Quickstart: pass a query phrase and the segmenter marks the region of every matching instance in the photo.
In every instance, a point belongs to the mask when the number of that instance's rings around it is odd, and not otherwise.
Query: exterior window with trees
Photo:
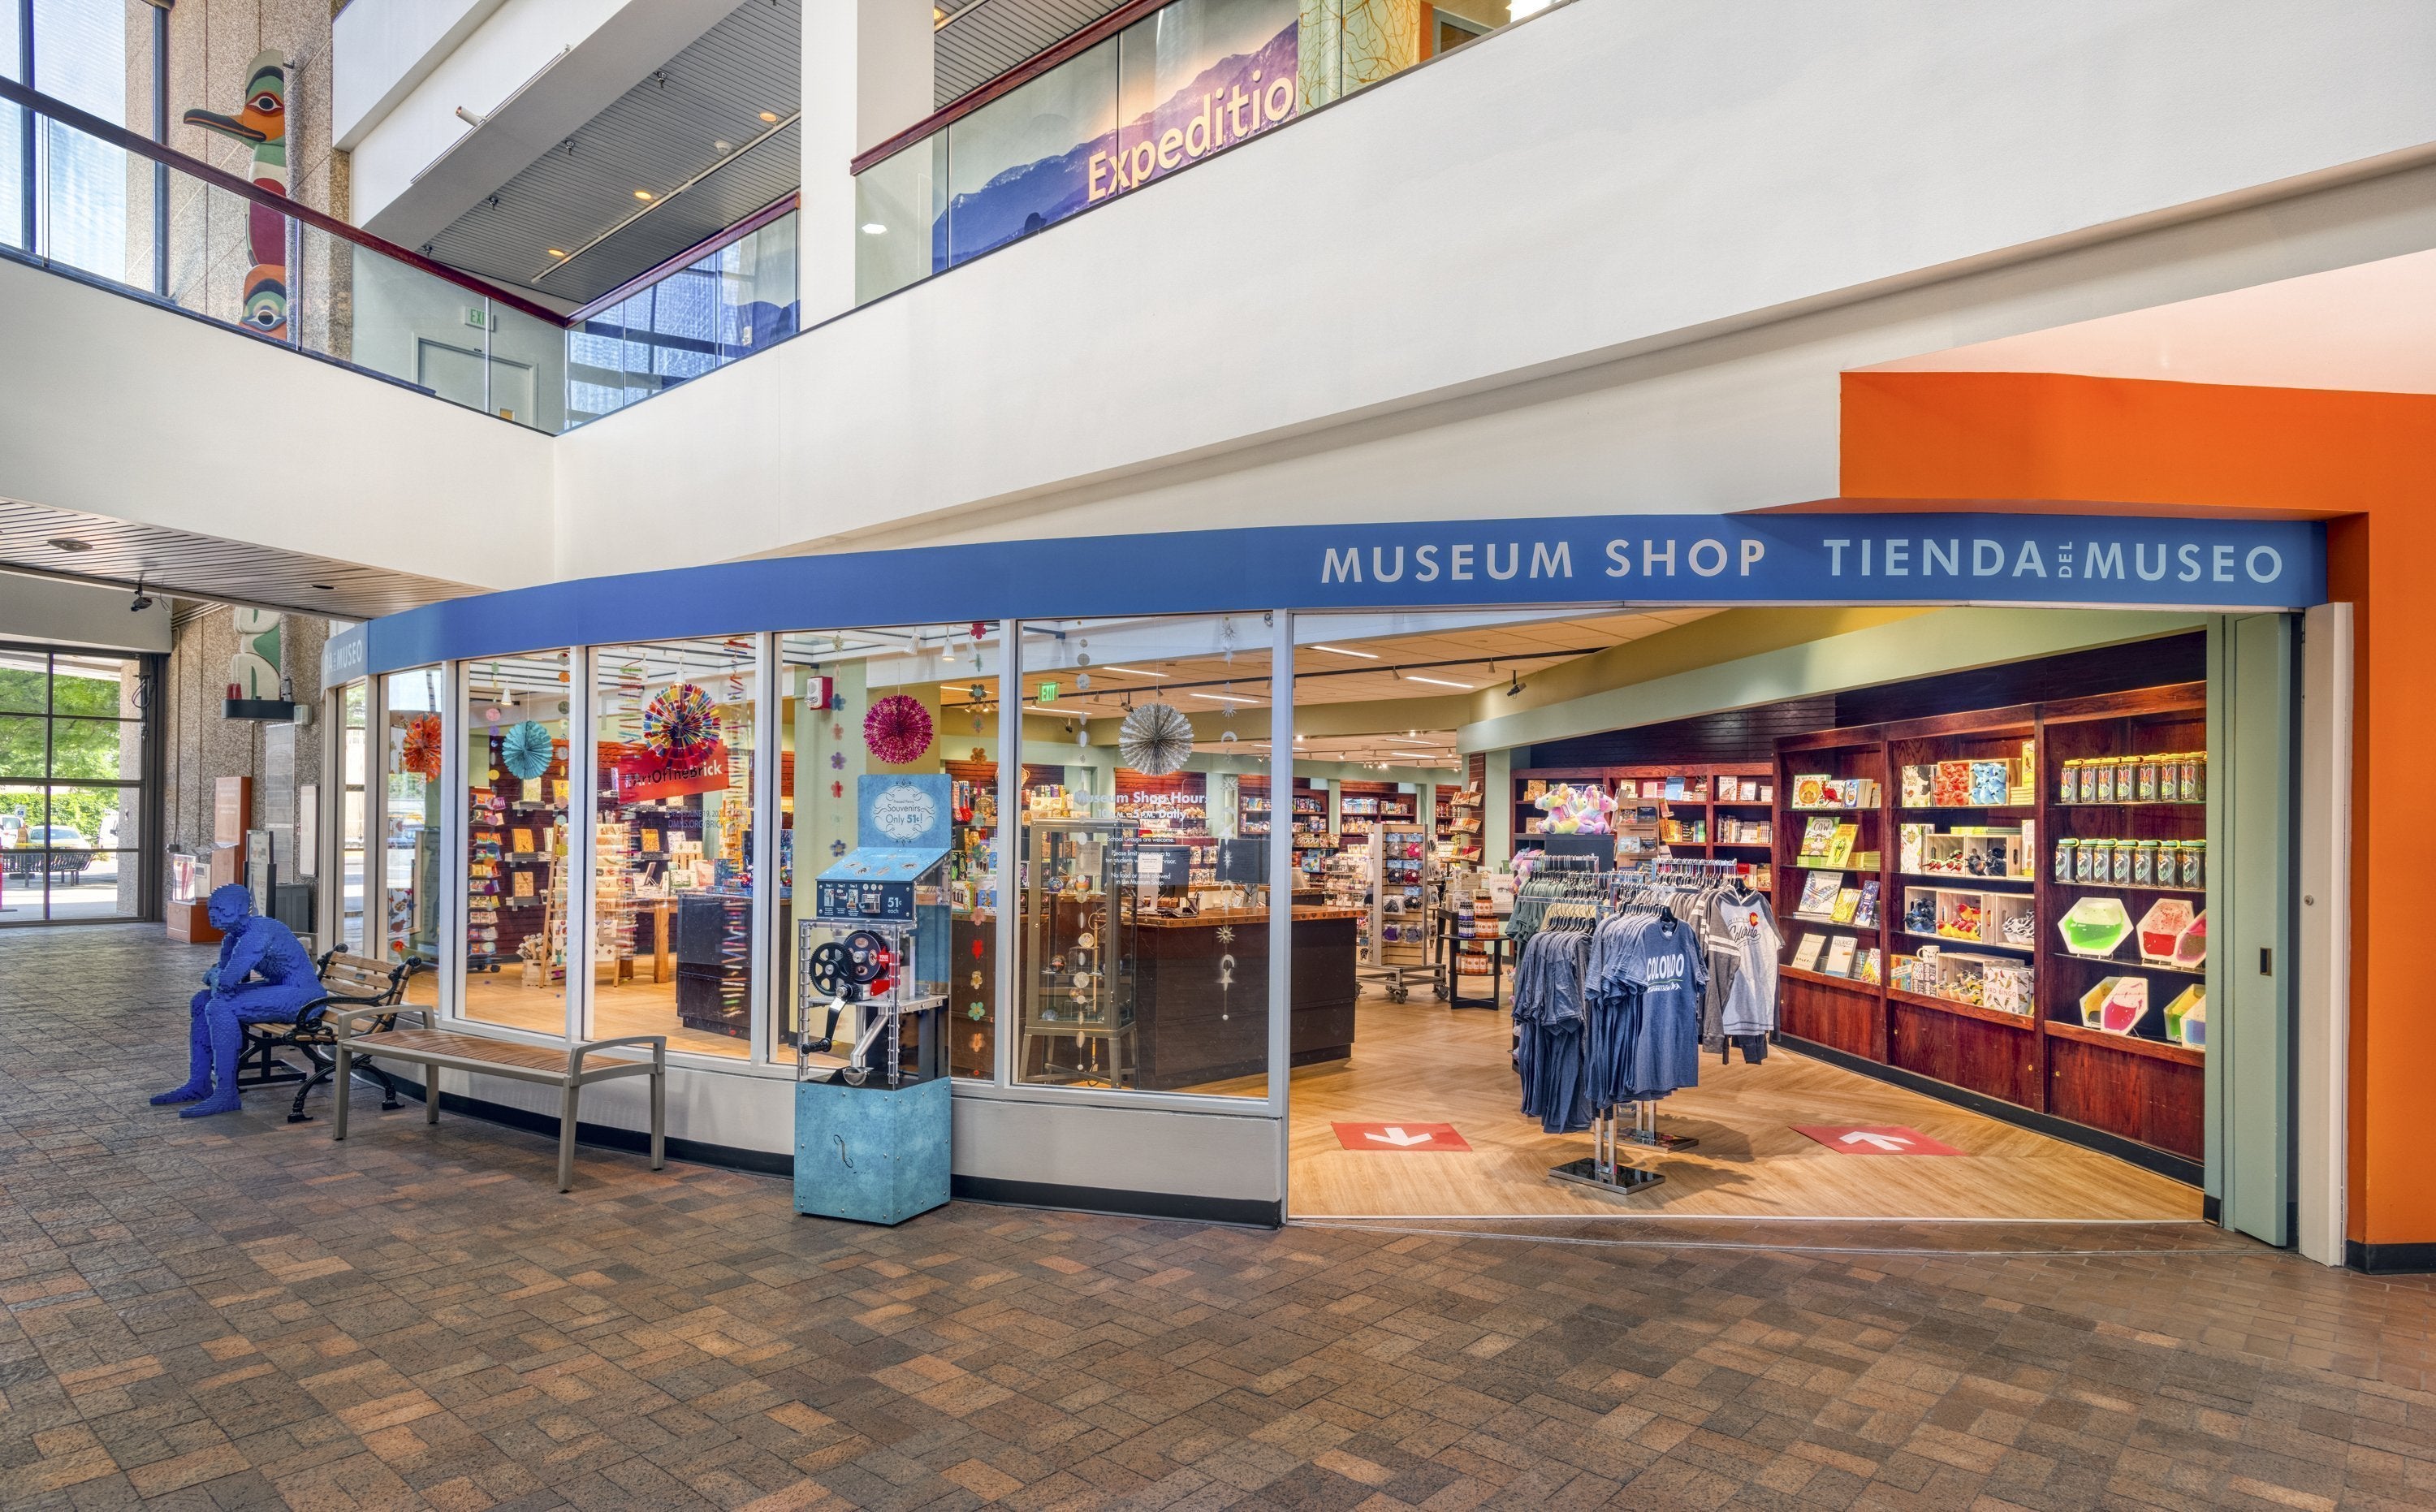
[[[95,652],[0,646],[0,926],[76,919],[133,918],[141,913],[147,683],[143,658]]]

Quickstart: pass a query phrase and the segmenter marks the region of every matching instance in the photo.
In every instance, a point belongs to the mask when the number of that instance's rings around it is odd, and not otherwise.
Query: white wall
[[[354,0],[333,19],[332,135],[338,148],[353,150],[366,128],[384,116],[502,5],[504,0]]]
[[[59,645],[167,653],[172,644],[169,602],[165,595],[144,611],[130,611],[131,595],[126,590],[0,570],[0,636]]]
[[[273,346],[254,337],[174,314],[9,260],[0,266],[0,496],[496,588],[546,580],[552,555],[551,438]]]
[[[1171,181],[891,298],[666,397],[594,423],[561,448],[566,576],[753,553],[855,535],[876,541],[1352,517],[1758,507],[1836,492],[1836,374],[1844,367],[2436,244],[2436,181],[2410,173],[2252,210],[2242,196],[2435,142],[2435,8],[2378,0],[2332,12],[2257,0],[2078,0],[2028,9],[1879,1],[1769,13],[1622,4],[1568,5]],[[642,459],[712,453],[743,507],[675,540],[647,528],[672,504],[667,471]]]

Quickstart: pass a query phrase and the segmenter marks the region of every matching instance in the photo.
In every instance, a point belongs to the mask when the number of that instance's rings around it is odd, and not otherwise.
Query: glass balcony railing
[[[1144,15],[1125,7],[857,159],[857,303],[876,299],[1140,187],[1546,7],[1551,0],[1454,0],[1451,7],[1419,0],[1174,0]]]
[[[795,219],[792,199],[752,217],[677,266],[664,267],[569,317],[482,283],[0,77],[0,252],[418,389],[432,396],[553,435],[760,350],[796,330]]]

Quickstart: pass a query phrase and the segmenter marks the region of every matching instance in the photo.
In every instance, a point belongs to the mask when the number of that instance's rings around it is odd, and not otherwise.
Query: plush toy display
[[[1611,832],[1610,817],[1616,807],[1614,799],[1598,787],[1578,788],[1561,783],[1551,786],[1535,803],[1547,816],[1541,832],[1556,834],[1606,834]]]
[[[290,1021],[301,1009],[323,994],[313,962],[287,925],[252,913],[251,892],[240,884],[227,884],[211,892],[207,916],[224,933],[217,965],[205,972],[205,988],[190,1000],[190,1078],[183,1086],[151,1098],[153,1105],[194,1103],[180,1115],[190,1119],[238,1109],[240,1103],[235,1081],[245,1022]]]

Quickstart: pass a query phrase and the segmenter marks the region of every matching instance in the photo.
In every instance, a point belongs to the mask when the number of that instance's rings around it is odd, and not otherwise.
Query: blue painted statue
[[[235,1078],[245,1022],[289,1021],[304,1005],[324,995],[312,960],[286,924],[253,914],[249,889],[231,883],[214,890],[208,901],[208,919],[224,936],[216,966],[205,972],[205,989],[191,999],[190,1078],[183,1086],[151,1098],[154,1105],[195,1103],[180,1115],[191,1119],[237,1109],[240,1105]]]

